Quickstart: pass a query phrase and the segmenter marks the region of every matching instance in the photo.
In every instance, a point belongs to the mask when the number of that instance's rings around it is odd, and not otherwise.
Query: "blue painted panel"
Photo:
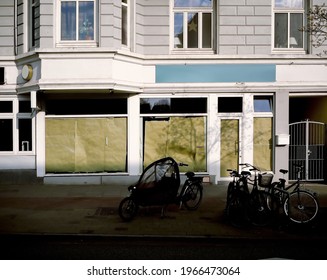
[[[274,82],[276,79],[276,66],[273,64],[184,64],[182,65],[156,65],[156,83],[203,83],[230,82]]]

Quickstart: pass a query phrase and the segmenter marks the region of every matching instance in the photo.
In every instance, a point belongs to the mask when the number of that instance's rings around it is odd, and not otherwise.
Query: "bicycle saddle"
[[[288,172],[288,170],[282,169],[278,170],[283,174],[289,173]]]

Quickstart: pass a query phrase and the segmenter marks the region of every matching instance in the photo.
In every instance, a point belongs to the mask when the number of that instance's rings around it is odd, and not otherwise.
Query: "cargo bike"
[[[195,176],[194,172],[185,172],[186,180],[181,188],[181,183],[179,166],[188,166],[184,163],[178,163],[171,157],[164,157],[150,164],[143,172],[136,184],[129,186],[128,188],[130,195],[121,201],[118,209],[119,215],[123,221],[130,221],[134,219],[140,207],[153,206],[161,206],[161,216],[164,217],[166,207],[170,204],[176,204],[189,210],[195,210],[199,207],[203,194],[203,184],[202,186],[203,177]]]

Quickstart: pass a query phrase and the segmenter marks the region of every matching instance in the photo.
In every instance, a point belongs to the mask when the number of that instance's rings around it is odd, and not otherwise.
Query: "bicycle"
[[[280,214],[280,210],[281,208],[286,217],[291,221],[297,224],[307,224],[313,221],[317,216],[319,209],[319,204],[317,199],[316,194],[309,190],[305,190],[301,188],[303,183],[301,179],[301,175],[304,167],[301,165],[295,165],[297,173],[297,180],[289,186],[286,186],[286,180],[280,177],[279,182],[275,182],[271,184],[270,189],[270,196],[268,200],[268,205],[275,214]],[[284,169],[280,169],[280,172],[284,175],[288,173],[288,170]]]
[[[249,224],[249,220],[247,212],[248,206],[248,200],[249,192],[247,188],[247,177],[251,175],[249,171],[243,171],[239,175],[238,171],[231,169],[227,169],[227,170],[233,178],[232,182],[229,183],[227,191],[227,197],[225,211],[226,216],[232,225],[238,227],[243,227]]]
[[[268,208],[267,203],[267,198],[270,194],[263,189],[259,189],[260,182],[258,178],[261,171],[256,167],[250,164],[246,163],[239,166],[251,167],[249,171],[242,171],[240,175],[236,170],[229,169],[227,170],[233,178],[232,182],[229,184],[227,192],[226,214],[231,223],[235,226],[239,227],[251,224],[257,226],[263,226],[270,223],[272,216],[271,209]],[[252,180],[250,171],[254,172],[254,179]],[[252,191],[249,190],[249,185],[252,185]]]
[[[180,177],[179,166],[189,166],[184,163],[177,163],[172,157],[167,157],[158,160],[149,165],[144,171],[136,184],[128,187],[130,195],[122,200],[119,205],[118,212],[123,221],[130,221],[135,217],[140,206],[162,206],[161,217],[163,217],[166,207],[170,204],[179,204],[179,207],[185,206],[186,209],[191,210],[196,210],[199,206],[202,199],[203,193],[202,177],[196,177],[194,172],[185,172],[186,178],[180,192],[178,192],[180,187]]]

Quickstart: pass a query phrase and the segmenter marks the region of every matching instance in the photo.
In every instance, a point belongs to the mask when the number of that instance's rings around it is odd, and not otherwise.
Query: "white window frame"
[[[181,53],[189,52],[193,54],[197,52],[201,53],[208,53],[213,54],[214,34],[214,9],[215,5],[214,0],[212,2],[212,7],[174,7],[174,0],[170,0],[170,49],[172,53],[178,53],[183,52]],[[190,13],[198,13],[199,16],[198,21],[198,48],[188,48],[187,44],[188,42],[187,37],[188,29],[187,14]],[[211,13],[211,48],[202,48],[202,40],[203,36],[202,31],[202,17],[203,13]],[[175,39],[174,35],[174,29],[175,25],[174,18],[175,13],[183,13],[183,40],[184,44],[183,48],[175,48],[174,39]]]
[[[307,37],[304,31],[303,34],[303,47],[301,48],[292,48],[290,42],[291,37],[290,34],[290,22],[291,14],[302,14],[303,16],[303,25],[307,24],[306,23],[306,19],[307,1],[303,0],[303,8],[291,8],[275,7],[276,0],[272,0],[272,52],[275,53],[280,53],[284,52],[289,53],[289,52],[301,54],[305,54],[307,49]],[[279,48],[275,47],[275,15],[278,14],[287,14],[288,24],[288,34],[287,36],[288,40],[288,44],[287,42],[288,47],[284,48]]]
[[[20,98],[0,98],[0,102],[5,101],[12,101],[13,109],[12,113],[0,113],[0,119],[10,119],[12,120],[13,130],[13,150],[11,151],[0,151],[0,155],[35,155],[35,141],[36,143],[35,134],[35,114],[29,113],[19,113],[19,101],[28,101],[31,99],[22,97]],[[31,150],[29,151],[20,151],[19,148],[19,120],[22,119],[31,119],[32,125],[32,141]]]
[[[59,0],[55,3],[57,4],[56,9],[56,39],[56,46],[59,47],[97,47],[98,33],[98,26],[99,22],[98,13],[98,0]],[[78,9],[79,5],[79,2],[93,2],[94,4],[94,36],[93,40],[78,40],[78,36],[76,40],[61,40],[61,3],[63,2],[76,2],[77,9]],[[78,12],[77,10],[76,20],[76,32],[78,35]]]

